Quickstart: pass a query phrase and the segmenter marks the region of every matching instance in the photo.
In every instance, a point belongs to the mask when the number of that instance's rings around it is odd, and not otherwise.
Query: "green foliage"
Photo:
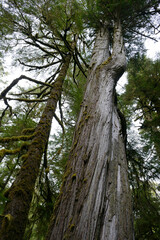
[[[111,40],[114,33],[113,30],[114,26],[114,22],[117,17],[121,20],[123,31],[123,36],[126,47],[126,53],[129,58],[134,53],[138,51],[142,51],[143,49],[142,39],[146,36],[156,37],[153,30],[153,24],[154,27],[158,26],[159,5],[159,1],[155,0],[156,1],[149,0],[143,1],[145,0],[120,0],[122,1],[112,0],[107,1],[105,0],[86,0],[86,7],[87,11],[84,14],[84,19],[86,19],[86,25],[92,29],[96,32],[105,25],[105,26],[109,26],[109,30],[111,35]],[[155,15],[153,20],[152,15]]]
[[[160,173],[159,156],[160,143],[159,126],[160,121],[159,102],[159,96],[160,88],[159,75],[160,63],[159,59],[154,61],[138,54],[130,60],[128,67],[128,82],[125,88],[125,92],[119,98],[120,106],[127,117],[128,129],[128,134],[127,155],[129,170],[129,176],[133,197],[135,223],[135,236],[137,240],[149,239],[158,239],[160,232],[159,224],[160,214],[159,216],[160,211],[159,207],[160,205],[160,201],[157,181],[159,180]],[[138,121],[139,131],[139,140],[137,136],[133,136],[132,130],[133,121]]]
[[[130,107],[132,112],[134,112],[134,116],[135,120],[140,120],[141,125],[140,129],[140,133],[142,134],[144,138],[150,139],[150,142],[154,143],[158,155],[160,158],[160,133],[159,129],[160,125],[160,101],[159,97],[160,87],[159,77],[160,73],[160,60],[158,59],[154,61],[145,57],[144,55],[140,56],[138,55],[130,61],[128,68],[128,83],[126,86],[126,91],[123,97],[124,102]]]
[[[4,205],[6,201],[6,199],[3,194],[4,194],[15,179],[23,160],[21,158],[22,155],[26,153],[29,143],[30,145],[30,140],[29,140],[25,142],[20,139],[17,141],[5,141],[1,142],[0,147],[1,147],[1,151],[4,149],[8,149],[13,153],[15,154],[11,155],[7,155],[3,158],[2,156],[2,162],[0,168],[0,194],[1,198],[0,203],[0,209],[2,213]],[[5,115],[2,120],[2,124],[0,128],[0,134],[1,138],[12,138],[12,136],[15,136],[18,140],[18,136],[22,136],[22,130],[28,128],[33,128],[37,125],[36,124],[33,118],[27,117],[27,113],[25,116],[25,110],[28,107],[24,105],[26,104],[23,104],[15,106],[14,110],[14,114],[11,116],[9,112],[9,110]],[[35,115],[32,111],[32,117]]]
[[[159,222],[160,216],[160,200],[157,179],[159,178],[160,172],[159,160],[157,159],[156,155],[151,154],[151,151],[145,152],[137,144],[137,148],[135,149],[136,144],[132,142],[133,146],[130,143],[127,148],[127,156],[129,168],[129,176],[131,187],[133,199],[134,220],[135,234],[135,239],[139,240],[148,239],[158,239],[160,232]]]
[[[76,31],[75,32],[78,33],[77,31],[81,31],[82,29],[83,22],[82,21],[81,15],[82,10],[77,1],[72,1],[74,0],[69,1],[62,0],[58,1],[48,1],[47,2],[42,8],[42,15],[45,19],[45,20],[49,27],[51,27],[53,32],[57,31],[64,31],[68,28],[72,28],[72,31]]]
[[[160,199],[156,191],[157,186],[152,185],[142,181],[139,185],[138,188],[134,189],[134,199],[135,219],[135,239],[140,240],[149,239],[154,240],[158,240],[158,239],[160,235],[160,229],[159,225],[160,213],[159,215],[160,209]]]
[[[76,80],[77,81],[77,85],[73,82],[71,78],[71,73],[70,76],[66,80],[64,84],[63,98],[64,98],[69,105],[68,106],[68,111],[70,111],[70,114],[74,114],[73,115],[75,122],[78,115],[80,109],[80,105],[82,102],[84,92],[85,88],[86,80],[82,74],[79,75]],[[71,115],[67,118],[72,118],[72,116]]]

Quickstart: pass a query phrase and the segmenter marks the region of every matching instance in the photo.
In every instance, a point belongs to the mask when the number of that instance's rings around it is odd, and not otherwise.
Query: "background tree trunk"
[[[97,239],[118,240],[129,240],[133,239],[131,198],[130,193],[128,179],[126,155],[120,120],[115,102],[115,88],[117,81],[123,73],[126,65],[124,48],[122,38],[121,25],[118,20],[115,24],[113,51],[111,56],[109,56],[109,44],[110,46],[109,32],[107,26],[100,31],[97,36],[90,66],[88,77],[87,87],[76,127],[74,139],[63,182],[59,198],[57,202],[47,238],[49,240],[60,240],[64,239],[81,240],[93,240]]]
[[[38,175],[42,156],[49,137],[52,121],[54,114],[56,109],[57,103],[61,95],[62,89],[63,81],[67,73],[70,61],[71,56],[69,54],[65,60],[66,60],[62,66],[60,73],[53,85],[50,96],[48,100],[40,120],[35,130],[35,135],[28,150],[27,154],[22,156],[24,162],[20,170],[19,174],[9,190],[6,195],[8,199],[8,201],[5,208],[3,217],[1,217],[0,226],[0,239],[3,240],[19,240],[23,239],[23,235],[25,230],[28,214],[36,180]]]

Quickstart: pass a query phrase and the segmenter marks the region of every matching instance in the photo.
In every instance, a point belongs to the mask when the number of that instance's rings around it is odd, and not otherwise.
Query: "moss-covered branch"
[[[14,150],[5,149],[1,149],[0,152],[0,163],[6,155],[14,155],[20,152],[22,149],[27,148],[29,148],[27,147],[31,144],[29,143],[23,143],[20,148],[12,149]]]
[[[33,134],[35,130],[35,128],[26,128],[22,130],[22,134],[26,134],[24,135],[29,134]]]
[[[7,143],[15,141],[27,141],[32,139],[35,135],[35,133],[31,134],[33,135],[27,135],[29,136],[24,135],[18,136],[6,137],[4,138],[0,137],[0,143]]]

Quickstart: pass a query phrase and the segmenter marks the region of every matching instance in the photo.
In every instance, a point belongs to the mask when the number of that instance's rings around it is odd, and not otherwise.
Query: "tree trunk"
[[[0,226],[0,240],[19,240],[23,239],[23,237],[26,225],[29,210],[36,179],[38,175],[40,165],[42,156],[44,152],[45,147],[49,137],[53,116],[55,112],[58,100],[59,100],[62,90],[63,81],[66,75],[69,65],[71,56],[69,54],[65,60],[66,60],[62,66],[60,73],[53,85],[50,96],[48,100],[44,110],[41,118],[37,126],[35,131],[35,135],[28,150],[27,154],[22,156],[24,161],[19,173],[16,179],[7,193],[8,201],[5,208],[3,217],[1,217]]]
[[[63,182],[59,197],[57,201],[49,230],[47,240],[60,240],[64,239],[81,240],[129,240],[133,239],[131,198],[130,193],[128,179],[127,165],[124,142],[120,120],[115,102],[115,87],[118,80],[124,72],[126,64],[125,55],[122,36],[121,25],[118,20],[115,24],[114,39],[112,55],[109,54],[109,47],[110,43],[108,27],[101,29],[97,36],[89,70],[88,79],[85,95],[76,127],[74,139]]]

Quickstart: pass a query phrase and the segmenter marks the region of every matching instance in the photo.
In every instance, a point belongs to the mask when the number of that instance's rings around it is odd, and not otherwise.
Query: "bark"
[[[78,121],[76,127],[73,144],[67,165],[62,187],[55,208],[48,234],[47,240],[60,240],[64,239],[81,240],[129,240],[133,239],[131,198],[128,180],[127,164],[125,150],[124,142],[120,120],[115,103],[115,87],[118,80],[125,70],[126,63],[120,22],[118,20],[115,24],[114,41],[112,55],[109,54],[109,33],[107,27],[101,30],[97,36],[91,61],[86,90]]]
[[[16,179],[7,193],[8,201],[5,208],[4,213],[1,217],[0,222],[0,240],[19,240],[23,239],[26,224],[29,210],[36,179],[38,175],[42,156],[44,152],[45,147],[49,137],[52,121],[60,95],[61,95],[63,82],[67,72],[69,65],[71,56],[69,54],[65,60],[66,60],[62,66],[60,73],[53,85],[50,96],[48,100],[40,120],[36,128],[34,137],[28,151],[26,155],[22,156],[24,161],[19,173]]]

